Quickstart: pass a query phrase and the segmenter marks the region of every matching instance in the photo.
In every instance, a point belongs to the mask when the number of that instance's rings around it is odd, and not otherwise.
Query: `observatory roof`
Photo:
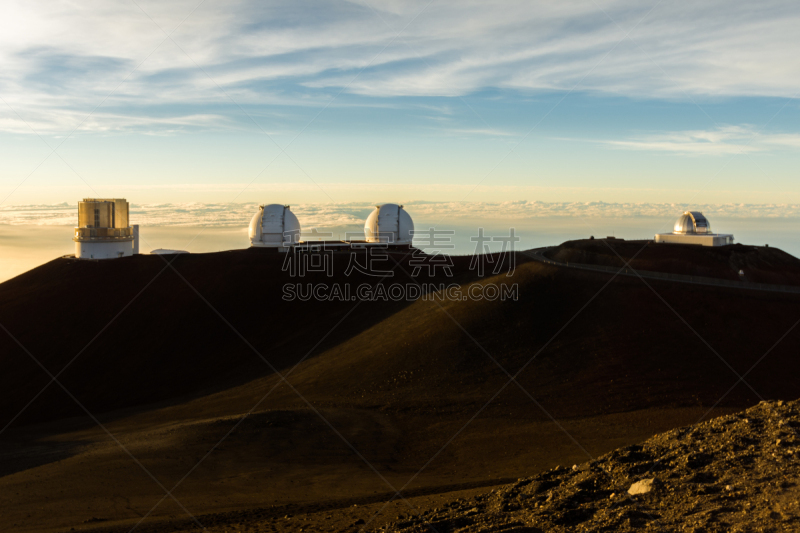
[[[675,222],[674,229],[674,233],[681,234],[707,234],[711,233],[711,229],[709,221],[704,216],[701,212],[691,211],[687,211]]]
[[[405,244],[411,244],[413,235],[414,227],[412,218],[401,205],[389,203],[376,206],[365,222],[364,231],[366,241],[372,243]]]
[[[301,227],[297,218],[291,211],[289,205],[273,204],[260,205],[258,211],[251,220],[249,227],[249,237],[251,246],[277,248],[282,248],[290,244],[299,242]]]
[[[160,255],[181,254],[188,254],[189,252],[188,251],[180,250],[167,249],[163,249],[159,248],[161,249],[156,249],[151,251],[150,254],[153,255]]]

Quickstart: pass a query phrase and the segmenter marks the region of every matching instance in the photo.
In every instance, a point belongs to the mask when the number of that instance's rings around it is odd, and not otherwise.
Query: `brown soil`
[[[763,402],[739,414],[723,416],[701,424],[675,429],[638,444],[619,449],[591,461],[567,467],[562,466],[471,498],[454,499],[436,509],[422,512],[410,520],[391,523],[379,530],[412,533],[434,531],[468,533],[503,531],[515,532],[566,531],[703,531],[708,532],[797,530],[800,525],[800,504],[798,500],[800,477],[800,412],[797,402],[780,402]],[[648,492],[632,495],[633,486],[643,483],[651,485]]]
[[[566,433],[550,421],[516,422],[486,416],[475,422],[411,482],[426,461],[465,424],[465,419],[452,419],[422,428],[424,418],[393,419],[393,425],[408,437],[385,425],[386,418],[369,411],[328,411],[320,412],[373,464],[380,476],[369,468],[310,411],[262,411],[243,423],[174,491],[175,497],[207,530],[217,533],[236,531],[359,531],[359,519],[377,527],[404,520],[456,498],[484,493],[485,487],[508,483],[522,475],[532,475],[560,464],[582,462],[587,456],[570,436],[593,455],[643,440],[653,434],[701,418],[705,410],[691,409],[652,410],[560,421]],[[12,440],[5,434],[0,455],[3,464],[17,469],[0,477],[0,505],[4,531],[61,531],[128,532],[135,526],[141,532],[200,531],[198,524],[169,497],[158,505],[146,521],[140,521],[166,494],[120,447],[98,428],[86,428],[44,438],[32,428]],[[107,424],[108,430],[165,486],[171,490],[235,424],[237,417],[169,424],[169,411],[131,417]],[[386,454],[396,447],[401,452],[393,457]],[[403,487],[401,499],[394,492]]]

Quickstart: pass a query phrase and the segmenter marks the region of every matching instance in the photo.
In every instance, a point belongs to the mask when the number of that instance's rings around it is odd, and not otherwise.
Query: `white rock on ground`
[[[629,495],[645,494],[651,492],[655,487],[655,478],[650,478],[648,479],[644,479],[632,484],[628,491]]]

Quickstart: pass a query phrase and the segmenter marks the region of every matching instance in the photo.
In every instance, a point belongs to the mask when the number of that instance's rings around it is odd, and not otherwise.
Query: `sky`
[[[703,205],[750,210],[750,215],[793,212],[799,203],[800,92],[800,3],[785,1],[744,2],[718,1],[685,2],[603,0],[550,2],[445,0],[294,2],[197,0],[5,1],[0,22],[0,207],[74,204],[83,197],[125,197],[135,205],[242,204],[271,203],[333,206],[387,202],[438,206],[444,214],[461,212],[470,201],[507,209],[588,205]]]

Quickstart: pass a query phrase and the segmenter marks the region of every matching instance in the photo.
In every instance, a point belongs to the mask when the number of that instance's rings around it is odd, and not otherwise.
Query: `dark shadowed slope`
[[[597,239],[568,241],[546,252],[547,256],[557,261],[564,262],[618,267],[632,258],[631,266],[636,270],[660,272],[771,284],[800,285],[800,260],[776,248],[751,246],[739,244],[719,247],[712,247],[678,244],[650,243],[645,246],[645,241],[625,241],[621,239]]]
[[[721,399],[723,405],[743,407],[763,397],[784,398],[800,395],[800,387],[792,374],[799,370],[800,330],[792,327],[800,318],[799,296],[655,282],[646,285],[640,279],[619,277],[608,283],[612,276],[559,269],[532,262],[520,266],[512,279],[521,287],[519,301],[477,301],[417,302],[299,367],[291,379],[297,388],[320,405],[369,407],[387,410],[462,410],[482,405],[517,372],[519,384],[556,417],[586,416],[651,407],[710,405]],[[511,384],[491,407],[513,418],[528,416],[532,400]],[[759,394],[737,380],[766,355],[745,379]],[[503,281],[496,277],[481,283]]]
[[[412,303],[284,302],[279,288],[290,279],[280,268],[282,257],[249,251],[176,257],[175,270],[165,270],[63,375],[66,387],[104,421],[108,430],[165,486],[171,487],[191,471],[176,493],[182,504],[223,531],[242,521],[324,510],[385,501],[399,487],[418,495],[502,482],[510,476],[532,475],[556,464],[575,463],[679,425],[696,422],[717,402],[727,410],[769,399],[798,397],[799,296],[624,278],[521,261],[513,275],[478,280],[468,270],[469,258],[459,258],[454,280],[462,284],[517,283],[517,301],[421,300]],[[165,495],[119,445],[88,418],[62,418],[80,412],[65,394],[52,387],[30,406],[30,415],[3,434],[0,444],[0,509],[15,531],[76,530],[105,525],[127,531]],[[55,369],[67,363],[164,265],[162,257],[142,257],[104,263],[53,262],[0,286],[0,323]],[[5,335],[0,334],[4,371],[0,389],[7,420],[47,382],[46,375]],[[181,508],[169,499],[154,509],[145,530],[162,531],[196,527]],[[288,377],[288,385],[279,380],[258,353]],[[391,283],[408,282],[405,263]],[[296,531],[299,524],[287,519],[277,530]],[[378,278],[355,275],[353,283],[377,282]],[[333,530],[322,515],[316,529]],[[19,423],[48,419],[46,424],[23,426]]]
[[[281,287],[290,280],[277,255],[240,251],[176,257],[173,270],[156,256],[103,263],[58,260],[0,286],[0,323],[54,374],[78,354],[76,361],[64,372],[62,382],[94,413],[187,395],[205,394],[262,378],[270,382],[272,369],[288,369],[314,349],[294,375],[293,383],[321,405],[371,407],[396,410],[463,407],[482,403],[518,371],[520,385],[560,416],[581,416],[647,407],[712,404],[733,388],[722,404],[745,405],[758,397],[737,379],[764,355],[768,355],[746,379],[764,397],[789,397],[800,393],[792,374],[799,369],[800,330],[790,328],[800,317],[797,296],[653,282],[559,269],[530,262],[519,265],[513,277],[499,276],[476,283],[517,283],[518,301],[417,301],[413,303],[282,301]],[[47,375],[5,334],[1,336],[4,372],[0,377],[3,413],[7,421],[49,381]],[[53,386],[30,406],[29,421],[80,412]],[[379,278],[355,275],[345,279],[340,269],[335,280],[375,284]],[[405,264],[391,282],[412,282]],[[464,268],[456,279],[469,285],[475,278]],[[322,273],[302,281],[331,283]],[[522,394],[514,385],[508,393]]]
[[[48,383],[49,378],[31,355],[55,375],[69,364],[59,380],[95,413],[224,388],[270,373],[272,368],[283,369],[316,348],[316,354],[381,321],[403,307],[405,302],[364,302],[357,306],[349,301],[283,301],[283,283],[347,283],[355,287],[364,283],[372,286],[393,281],[355,271],[345,277],[349,256],[344,253],[335,258],[332,279],[324,272],[311,272],[302,278],[294,278],[283,270],[285,255],[256,249],[220,253],[171,256],[138,256],[102,262],[58,259],[0,285],[0,322],[8,332],[0,332],[0,397],[0,428]],[[81,413],[57,386],[50,386],[21,418],[22,423]],[[471,275],[462,265],[456,269],[456,280]],[[407,264],[412,256],[399,252],[391,255]],[[393,267],[392,261],[376,265],[384,270]]]

